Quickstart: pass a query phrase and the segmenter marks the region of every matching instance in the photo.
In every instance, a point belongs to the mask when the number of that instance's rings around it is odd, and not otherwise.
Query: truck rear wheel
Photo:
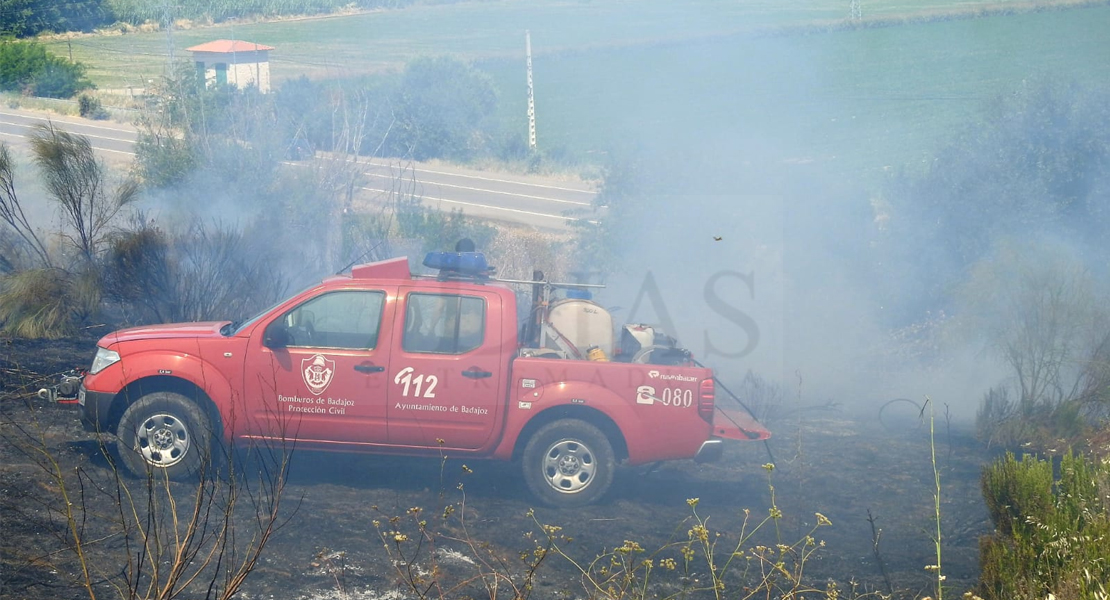
[[[534,433],[524,449],[522,462],[525,481],[533,494],[546,504],[555,507],[575,507],[589,504],[599,499],[608,489],[612,482],[616,463],[611,443],[601,430],[589,423],[576,419],[562,419],[547,424]]]
[[[194,477],[211,457],[212,435],[210,420],[199,406],[181,394],[170,392],[157,392],[143,396],[126,409],[117,427],[118,451],[127,469],[137,476],[144,476],[151,471],[163,471],[171,479],[179,480]]]

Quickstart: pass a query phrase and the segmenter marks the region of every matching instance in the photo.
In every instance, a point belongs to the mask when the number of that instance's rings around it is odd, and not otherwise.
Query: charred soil
[[[285,488],[281,524],[239,595],[246,598],[413,598],[404,573],[437,575],[448,585],[477,575],[481,561],[495,555],[520,582],[526,571],[520,555],[535,548],[526,535],[539,533],[539,523],[561,526],[562,549],[582,565],[631,539],[650,552],[672,541],[685,541],[692,524],[689,499],[698,497],[697,509],[722,553],[731,550],[747,519],[748,531],[776,505],[783,517],[759,530],[744,547],[798,543],[823,515],[832,523],[816,531],[816,552],[805,562],[806,583],[823,590],[831,579],[843,590],[890,592],[903,599],[931,595],[936,576],[924,567],[935,563],[934,479],[928,423],[921,424],[907,405],[903,420],[845,413],[827,407],[795,410],[769,424],[775,435],[769,443],[734,444],[718,463],[671,462],[654,467],[620,468],[611,491],[600,504],[578,509],[557,510],[536,506],[514,464],[487,462],[325,454],[294,451],[289,486]],[[44,402],[33,394],[62,371],[90,364],[95,338],[48,341],[0,339],[0,426],[3,430],[0,442],[0,589],[4,598],[87,598],[71,548],[72,536],[58,510],[64,503],[49,468],[53,459],[64,473],[82,472],[92,481],[111,481],[113,438],[102,439],[81,429],[74,406]],[[973,587],[978,576],[978,539],[991,528],[979,489],[979,470],[993,457],[966,430],[938,419],[934,444],[940,472],[943,564],[949,590],[962,592]],[[107,582],[123,570],[129,558],[116,533],[90,517],[80,523],[85,540],[103,540],[86,546],[100,598],[116,595]],[[551,554],[535,573],[533,598],[584,597],[581,573],[565,558]],[[417,555],[397,556],[397,548],[416,550],[378,532],[408,531],[411,542],[419,535],[412,509],[419,506],[436,538]],[[680,575],[660,570],[651,577],[661,591],[675,591],[707,575],[698,570]],[[105,497],[73,489],[69,500],[94,514],[112,511]],[[485,596],[496,592],[474,586],[442,597]],[[196,486],[175,484],[183,498]],[[449,505],[455,509],[446,523],[440,517]],[[772,473],[761,467],[770,461],[777,465]],[[204,597],[203,589],[181,597]],[[439,571],[429,571],[433,555]]]

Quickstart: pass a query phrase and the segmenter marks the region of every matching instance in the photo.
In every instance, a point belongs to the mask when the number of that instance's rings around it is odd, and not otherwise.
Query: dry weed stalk
[[[872,550],[887,588],[892,596],[894,593],[894,587],[891,581],[879,548],[882,529],[876,527],[876,522],[869,508],[867,511],[868,518],[868,522],[871,528],[872,538]]]
[[[554,535],[559,529],[545,530],[546,536],[524,535],[534,546],[528,551],[521,551],[518,556],[522,566],[517,565],[487,542],[478,540],[468,527],[465,485],[459,482],[460,501],[444,506],[438,516],[440,528],[431,527],[422,507],[411,507],[403,515],[385,516],[372,522],[402,584],[420,599],[449,599],[471,594],[476,588],[482,590],[490,600],[506,596],[514,600],[525,600],[531,596],[540,567],[551,554]],[[464,545],[470,553],[462,557],[472,571],[453,580],[442,560],[447,550],[441,541],[452,541]],[[463,475],[473,473],[470,468],[463,464]],[[373,510],[382,513],[376,505]]]
[[[580,576],[585,597],[591,600],[635,600],[701,597],[750,599],[757,598],[779,598],[796,599],[811,597],[832,600],[842,597],[836,582],[828,582],[823,589],[808,583],[805,578],[805,565],[825,543],[813,537],[819,528],[831,525],[830,519],[816,512],[816,523],[794,543],[784,543],[778,526],[783,514],[777,505],[771,475],[775,467],[769,463],[763,466],[768,475],[771,503],[766,516],[753,524],[751,511],[744,509],[741,528],[734,542],[721,545],[728,539],[725,533],[709,528],[709,517],[698,514],[698,498],[687,499],[692,515],[678,524],[671,541],[650,552],[635,540],[630,540],[585,562],[574,559],[564,547],[571,540],[560,533],[561,528],[535,521],[554,552],[566,559]],[[757,544],[754,536],[769,525],[773,525],[775,542],[770,545]],[[853,583],[849,592],[849,598],[885,597],[876,593],[860,594]]]
[[[57,542],[54,548],[27,547],[27,565],[49,565],[57,574],[76,573],[73,583],[81,587],[91,600],[107,595],[134,600],[168,600],[181,597],[227,600],[239,592],[273,535],[292,517],[281,510],[292,449],[277,445],[236,451],[232,446],[213,445],[227,453],[206,456],[197,481],[175,483],[159,472],[136,478],[128,476],[100,435],[94,447],[108,462],[108,469],[66,465],[38,414],[39,410],[27,399],[25,420],[15,417],[5,426],[5,441],[29,459],[46,477],[49,494],[37,499],[47,527]],[[238,459],[246,454],[253,469],[248,473],[240,470]]]
[[[937,462],[935,436],[935,411],[933,402],[929,396],[925,396],[925,402],[922,408],[923,413],[926,407],[929,411],[930,452],[932,469],[934,477],[934,499],[935,531],[934,543],[936,560],[935,564],[925,566],[926,570],[936,573],[936,600],[943,600],[944,582],[946,578],[942,569],[942,550],[941,487],[940,472]]]

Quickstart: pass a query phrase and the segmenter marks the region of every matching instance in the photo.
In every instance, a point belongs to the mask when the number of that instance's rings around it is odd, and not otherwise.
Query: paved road
[[[137,138],[137,130],[132,126],[113,122],[88,120],[55,115],[48,115],[19,110],[3,109],[0,113],[0,139],[17,148],[29,147],[28,137],[33,127],[51,121],[57,126],[70,132],[88,137],[95,149],[105,154],[107,158],[129,160],[134,157],[134,144]]]
[[[594,191],[581,183],[569,183],[553,179],[477,171],[460,168],[416,163],[406,165],[376,161],[364,168],[365,191],[377,196],[398,186],[411,186],[416,195],[422,197],[425,204],[443,210],[462,209],[465,214],[484,218],[528,224],[550,229],[563,229],[569,221],[590,217]]]
[[[564,230],[574,220],[592,217],[591,204],[596,192],[587,184],[579,181],[565,181],[552,178],[493,173],[450,166],[410,162],[376,160],[365,163],[361,198],[371,201],[398,187],[421,196],[425,205],[442,210],[460,209],[472,216],[529,225],[548,230]],[[57,125],[71,132],[87,136],[96,150],[109,160],[129,161],[133,159],[137,132],[135,127],[117,122],[90,120],[2,108],[0,112],[0,139],[17,148],[28,147],[28,136],[34,126],[51,120]]]

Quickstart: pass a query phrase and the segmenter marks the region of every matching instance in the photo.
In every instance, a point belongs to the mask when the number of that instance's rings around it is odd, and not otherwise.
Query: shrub
[[[988,444],[999,443],[1005,447],[1012,447],[1017,441],[1026,438],[1026,425],[1024,421],[1015,419],[1017,411],[1016,405],[1010,397],[1009,388],[1003,385],[991,388],[984,394],[976,414],[976,434],[978,438]]]
[[[270,304],[285,291],[285,280],[277,274],[267,255],[251,252],[240,233],[227,227],[205,225],[199,221],[194,221],[178,234],[169,234],[149,223],[143,223],[133,230],[113,238],[104,269],[105,295],[123,306],[133,318],[143,322],[173,322],[241,318]]]
[[[452,250],[457,241],[465,237],[471,239],[479,251],[490,246],[497,232],[496,228],[485,223],[468,217],[460,210],[445,212],[424,207],[415,199],[398,201],[395,212],[398,228],[398,235],[404,239],[417,239],[423,242],[423,251],[444,250]]]
[[[56,339],[74,334],[75,323],[82,317],[92,312],[99,299],[94,289],[80,284],[80,278],[57,269],[44,268],[22,271],[0,280],[0,331],[18,337]]]
[[[1101,409],[1103,405],[1093,405],[1077,400],[1071,400],[1057,404],[1044,402],[1022,407],[1010,399],[1009,388],[1003,385],[994,387],[985,394],[976,415],[976,436],[989,445],[998,445],[1004,448],[1025,447],[1055,453],[1065,446],[1089,448],[1086,439],[1105,417],[1089,407]]]
[[[138,183],[132,179],[124,178],[114,190],[109,189],[110,173],[95,154],[87,137],[66,132],[49,123],[44,125],[36,125],[30,138],[31,146],[35,161],[41,172],[45,189],[57,204],[66,231],[62,234],[86,262],[90,264],[98,257],[101,247],[117,215],[138,197]]]
[[[139,133],[136,145],[136,164],[138,173],[145,185],[151,188],[167,188],[182,183],[200,162],[191,144],[187,141],[170,134],[163,135],[144,131]]]
[[[964,127],[932,157],[924,173],[909,171],[892,178],[884,194],[891,206],[880,244],[889,244],[880,255],[891,285],[882,292],[891,296],[884,303],[896,303],[893,313],[911,316],[926,310],[946,309],[951,301],[950,286],[964,276],[975,263],[988,257],[1000,237],[1027,238],[1031,232],[1043,232],[1081,248],[1096,266],[1106,250],[1107,213],[1104,209],[1105,188],[1110,164],[1110,86],[1089,86],[1049,79],[1031,82],[985,106],[979,118]]]
[[[98,120],[108,119],[109,114],[103,107],[101,102],[98,98],[85,94],[81,94],[78,99],[79,111],[80,116],[87,118]]]
[[[18,270],[20,265],[26,261],[25,242],[10,228],[0,228],[0,277],[8,275]]]
[[[394,254],[390,241],[390,233],[393,225],[392,214],[386,210],[372,213],[365,213],[350,211],[342,214],[341,236],[342,235],[340,254],[345,267],[360,263],[376,261],[391,258]]]
[[[418,59],[409,64],[402,76],[393,103],[397,111],[397,120],[386,149],[393,156],[411,156],[417,160],[440,158],[462,161],[470,160],[489,145],[483,125],[493,114],[497,105],[497,93],[489,76],[469,65],[456,59],[441,57]]]
[[[761,422],[766,423],[782,417],[785,392],[781,383],[767,379],[749,370],[736,391],[737,397],[744,399],[744,409],[749,410],[754,417]]]
[[[178,275],[176,282],[182,308],[180,315],[172,320],[198,321],[217,319],[244,318],[270,305],[285,293],[286,281],[277,271],[270,257],[264,252],[252,252],[242,234],[226,226],[203,227],[200,223],[195,223],[176,240],[175,249],[177,253]]]
[[[1106,598],[1105,583],[1110,579],[1110,461],[1095,462],[1069,452],[1060,461],[1059,478],[1054,479],[1052,462],[1028,456],[1019,461],[1009,454],[984,469],[981,480],[983,495],[997,532],[980,540],[980,595],[987,600],[1020,600],[1055,596],[1061,600],[1093,600]]]
[[[275,113],[275,98],[252,87],[240,90],[232,86],[205,87],[190,63],[176,64],[174,74],[163,79],[149,90],[147,107],[140,114],[140,126],[136,149],[137,172],[147,186],[153,188],[173,188],[193,175],[215,190],[223,190],[249,198],[258,197],[258,190],[267,190],[277,185],[274,181],[279,164],[288,153],[294,139]]]
[[[0,91],[15,91],[43,97],[68,98],[80,91],[94,87],[92,83],[85,77],[86,68],[83,64],[71,61],[50,54],[44,47],[34,42],[12,41],[0,42]]]
[[[117,235],[113,239],[104,263],[105,294],[109,299],[126,306],[142,320],[164,322],[181,312],[174,299],[173,278],[169,261],[169,242],[163,231],[146,223],[134,230]]]

